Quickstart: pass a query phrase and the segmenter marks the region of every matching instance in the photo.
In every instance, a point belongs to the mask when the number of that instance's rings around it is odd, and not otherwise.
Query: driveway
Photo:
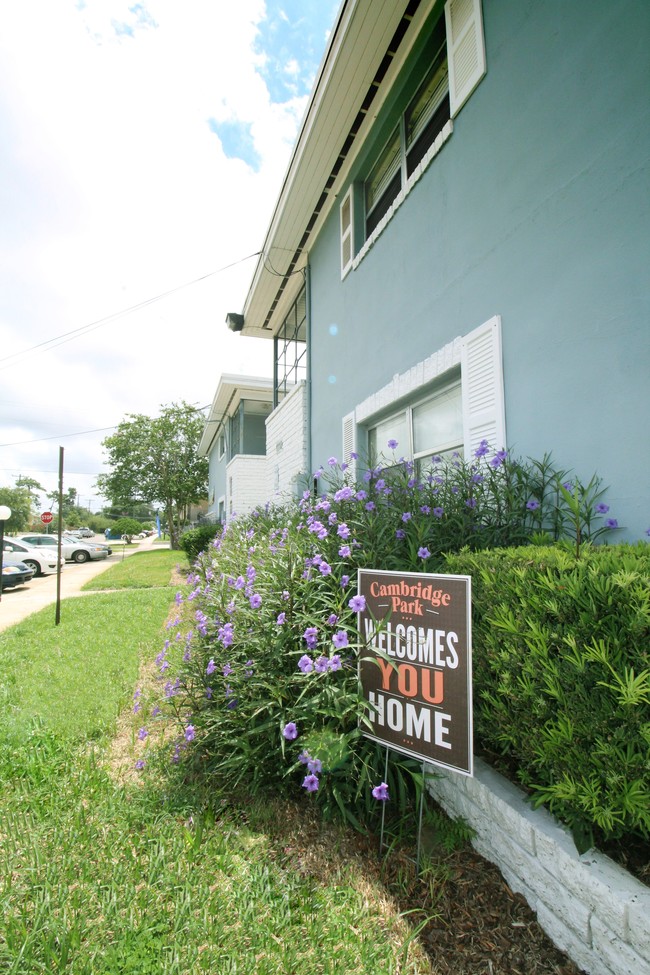
[[[3,591],[0,602],[0,631],[21,621],[33,613],[51,604],[54,619],[57,590],[57,578],[54,574],[34,578],[26,585]],[[105,560],[80,564],[66,563],[61,574],[61,599],[81,595],[80,589],[86,582],[105,571],[112,565],[135,553],[152,547],[155,536],[150,536],[120,550],[115,551]],[[98,540],[105,542],[104,536],[97,536]]]

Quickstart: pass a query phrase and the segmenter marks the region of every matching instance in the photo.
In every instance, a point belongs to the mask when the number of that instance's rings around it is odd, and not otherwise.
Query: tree
[[[11,510],[12,514],[5,524],[5,530],[8,532],[18,532],[28,530],[31,524],[31,501],[29,493],[24,487],[8,488],[4,487],[0,487],[0,505],[7,505]]]
[[[75,509],[77,505],[77,491],[74,487],[70,487],[62,496],[62,509],[61,513],[65,521]],[[49,492],[47,496],[53,506],[57,507],[59,502],[59,495],[58,491]]]
[[[162,506],[167,520],[172,548],[177,548],[181,527],[185,524],[189,507],[201,501],[207,495],[208,475],[208,460],[198,456],[198,447],[204,427],[204,419],[201,413],[184,402],[162,406],[160,416],[152,418],[141,414],[129,414],[119,425],[115,433],[103,441],[111,472],[98,478],[97,487],[117,507],[124,509],[138,502]]]
[[[139,534],[142,529],[141,523],[132,518],[124,517],[113,523],[111,527],[111,533],[125,539],[127,544],[131,544],[133,537]]]

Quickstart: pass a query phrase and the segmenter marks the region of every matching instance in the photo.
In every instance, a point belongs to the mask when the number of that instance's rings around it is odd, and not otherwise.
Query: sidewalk
[[[0,632],[20,622],[32,614],[47,606],[52,605],[52,616],[54,620],[57,589],[56,573],[48,576],[36,577],[24,586],[6,590],[2,592],[0,603]],[[107,559],[82,564],[66,563],[61,574],[61,599],[82,595],[81,588],[86,582],[105,571],[125,557],[152,547],[156,536],[154,535],[141,540],[139,542],[113,552]]]

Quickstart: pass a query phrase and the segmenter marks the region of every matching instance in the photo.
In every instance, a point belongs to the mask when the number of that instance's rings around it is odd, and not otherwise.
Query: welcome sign
[[[370,726],[362,725],[363,735],[412,757],[472,775],[471,578],[467,576],[441,575],[361,569],[358,575],[358,592],[365,597],[365,609],[359,613],[359,636],[362,647],[359,674]]]

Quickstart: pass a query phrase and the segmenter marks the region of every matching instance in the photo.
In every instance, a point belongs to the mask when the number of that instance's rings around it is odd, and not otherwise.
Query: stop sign
[[[41,518],[42,523],[47,524],[51,523],[53,519],[53,513],[48,511],[41,514],[40,518]]]

